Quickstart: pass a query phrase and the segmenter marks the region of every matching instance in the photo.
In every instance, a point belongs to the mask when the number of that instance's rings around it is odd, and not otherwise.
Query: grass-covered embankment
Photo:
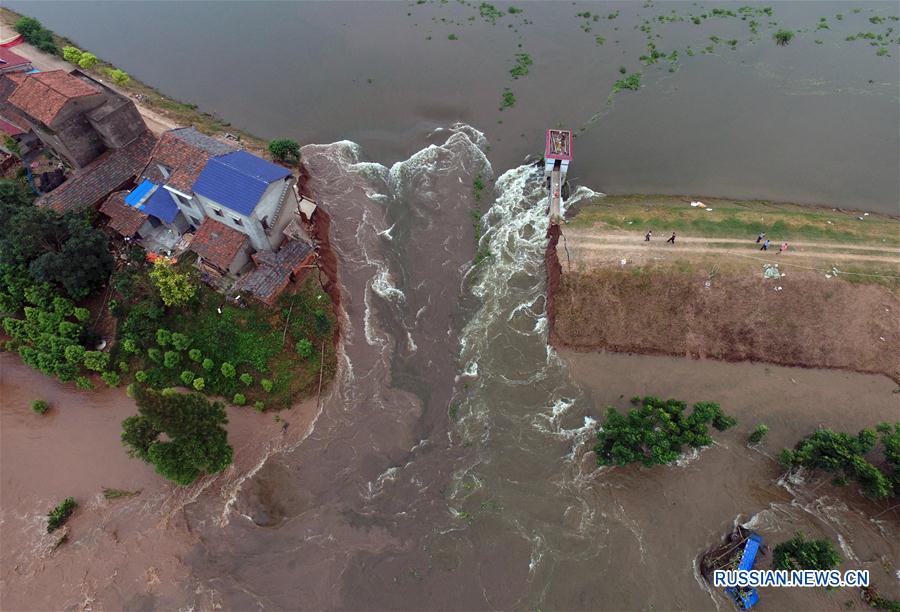
[[[607,197],[588,204],[563,227],[556,253],[560,266],[550,268],[552,342],[572,348],[766,362],[788,365],[837,368],[885,374],[899,381],[900,311],[900,222],[895,218],[829,209],[811,209],[788,204],[702,199],[712,211],[691,207],[689,198],[662,196]],[[774,244],[768,252],[760,251],[755,238],[765,231]],[[764,267],[778,265],[778,277],[764,278]],[[781,240],[791,243],[787,253],[776,253]],[[675,246],[664,242],[673,231],[679,235]],[[654,239],[646,243],[644,233],[652,228]]]

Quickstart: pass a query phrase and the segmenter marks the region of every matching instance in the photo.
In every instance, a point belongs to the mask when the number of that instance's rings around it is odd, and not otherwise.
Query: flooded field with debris
[[[4,572],[4,591],[44,586],[46,605],[155,609],[728,609],[732,604],[697,578],[696,558],[738,523],[749,524],[773,544],[800,530],[837,541],[848,564],[869,569],[885,595],[896,597],[897,515],[811,473],[785,479],[773,456],[819,426],[852,431],[897,417],[896,384],[883,376],[653,357],[558,353],[547,346],[544,184],[542,173],[520,159],[541,149],[544,129],[559,123],[577,128],[570,206],[604,191],[692,192],[775,198],[896,212],[898,151],[897,119],[897,43],[879,57],[874,46],[844,40],[860,28],[892,28],[893,4],[777,4],[774,18],[760,17],[756,39],[740,16],[673,21],[668,16],[712,11],[696,5],[526,3],[499,16],[465,3],[53,4],[11,3],[147,82],[264,137],[293,136],[308,144],[302,150],[311,190],[331,217],[331,240],[339,261],[342,336],[337,376],[321,403],[283,443],[273,444],[282,430],[267,417],[236,452],[236,468],[187,495],[129,471],[129,486],[159,488],[156,511],[130,500],[112,523],[93,507],[71,525],[91,526],[89,544],[25,562],[26,574]],[[598,469],[591,451],[603,409],[639,393],[718,402],[740,425],[671,467]],[[55,438],[8,411],[8,399],[39,383],[39,374],[4,365],[4,466],[9,466],[7,435],[50,446]],[[761,595],[773,610],[863,608],[856,591],[769,591]],[[54,389],[59,408],[125,410],[130,403],[115,392],[86,396]],[[644,65],[648,33],[640,28],[651,16],[667,50],[690,46],[695,53]],[[786,48],[772,44],[770,21],[805,31]],[[643,89],[609,94],[623,73],[643,72]],[[772,435],[758,450],[746,447],[747,431],[764,420]],[[48,490],[15,519],[39,526]],[[60,474],[82,482],[77,456],[64,452]],[[533,62],[514,80],[508,72],[526,50]],[[106,462],[128,461],[115,440],[102,455]],[[119,565],[85,577],[84,569],[104,557]],[[821,16],[841,11],[844,17],[815,32]],[[515,93],[515,103],[497,111],[507,87]],[[489,185],[479,200],[473,186],[479,176]],[[197,69],[180,72],[188,56]],[[473,267],[476,252],[490,255]]]

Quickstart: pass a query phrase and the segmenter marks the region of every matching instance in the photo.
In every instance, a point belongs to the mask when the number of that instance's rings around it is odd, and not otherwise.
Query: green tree
[[[288,139],[277,139],[270,142],[268,146],[269,151],[273,158],[279,161],[286,162],[290,161],[299,162],[300,158],[300,148],[298,142]]]
[[[150,276],[159,291],[161,299],[166,306],[183,306],[192,300],[196,293],[197,285],[191,274],[179,271],[171,264],[160,258],[155,261]]]
[[[789,44],[795,35],[793,31],[784,29],[780,29],[774,33],[773,37],[777,44],[783,46]]]
[[[201,362],[202,356],[202,352],[198,349],[195,348],[188,351],[189,358],[193,361],[198,363]]]
[[[163,365],[167,368],[173,368],[177,366],[180,361],[180,354],[175,351],[166,351],[164,355],[163,361]]]
[[[29,43],[46,52],[54,54],[58,54],[59,51],[51,32],[42,26],[38,20],[30,17],[23,17],[18,20],[14,26],[15,30],[23,36]]]
[[[793,450],[785,449],[780,454],[780,462],[788,468],[801,466],[812,469],[821,469],[835,474],[835,481],[839,483],[855,480],[862,486],[865,493],[871,497],[878,499],[888,497],[895,493],[894,484],[889,476],[884,474],[864,456],[873,450],[879,440],[874,430],[863,429],[855,436],[845,433],[822,429],[800,440]],[[891,427],[884,423],[878,427],[883,429]],[[891,444],[891,437],[888,436],[886,444]]]
[[[142,383],[146,382],[148,378],[148,374],[144,371],[143,370],[139,370],[135,372],[135,380],[141,383]]]
[[[94,54],[87,52],[83,52],[77,63],[80,68],[85,69],[89,69],[94,67],[97,63],[97,58]]]
[[[777,545],[773,552],[773,564],[776,569],[785,570],[827,570],[835,568],[842,560],[831,541],[826,539],[814,540],[806,540],[803,532],[798,532],[793,538]]]
[[[236,373],[236,369],[231,363],[227,362],[223,362],[220,367],[221,374],[227,378],[233,378]]]
[[[68,497],[54,508],[48,514],[48,519],[47,532],[50,533],[61,527],[74,512],[78,505],[74,498]]]
[[[82,51],[76,47],[72,46],[65,46],[62,50],[63,58],[67,61],[74,64],[78,64],[82,57]]]
[[[748,438],[748,444],[754,445],[760,443],[767,434],[769,430],[768,426],[764,424],[760,424],[753,431]]]
[[[296,345],[296,350],[299,355],[304,358],[308,358],[312,356],[314,348],[312,344],[309,340],[304,338],[298,341]]]
[[[261,385],[264,391],[268,393],[270,393],[273,389],[273,382],[269,379],[262,379],[261,381]]]
[[[98,351],[85,351],[83,359],[83,363],[86,368],[94,371],[101,372],[107,369],[110,359],[110,354]]]
[[[180,377],[181,381],[186,385],[190,385],[193,381],[195,377],[194,373],[189,370],[185,370],[181,372]]]
[[[716,428],[722,430],[734,425],[735,419],[724,414],[718,404],[707,402],[695,403],[691,414],[686,414],[687,403],[671,399],[663,401],[655,397],[649,396],[642,398],[637,397],[632,400],[640,408],[630,410],[627,414],[621,414],[613,408],[608,408],[606,420],[598,434],[598,443],[595,448],[599,465],[627,465],[636,461],[648,466],[671,463],[679,457],[684,446],[698,448],[713,443],[707,427],[711,424]]]
[[[193,386],[195,390],[199,391],[203,391],[205,387],[205,381],[202,377],[198,377],[193,380],[192,386]]]
[[[210,359],[208,358],[204,358],[202,362],[202,368],[206,371],[210,371],[212,370],[214,366],[214,362]]]
[[[102,380],[110,387],[116,387],[120,384],[121,380],[120,375],[116,372],[112,371],[102,372],[101,376]]]
[[[239,406],[244,406],[247,400],[245,395],[240,393],[234,394],[233,401],[234,405]]]
[[[123,422],[122,440],[131,455],[145,460],[152,464],[161,475],[181,485],[191,484],[203,473],[219,473],[233,461],[233,450],[227,440],[227,416],[223,404],[209,401],[197,393],[160,392],[139,386],[135,390],[135,399],[138,406],[138,415],[130,417]]]
[[[115,83],[122,86],[126,85],[130,80],[130,76],[125,72],[120,69],[116,68],[104,68],[102,71]]]
[[[18,210],[0,230],[0,264],[26,268],[30,276],[38,283],[44,282],[60,287],[73,299],[80,300],[107,281],[113,268],[113,259],[109,252],[108,239],[102,231],[94,228],[81,216],[71,213],[61,215],[44,208],[28,207]]]
[[[50,406],[48,402],[44,400],[34,400],[31,405],[31,410],[35,413],[41,415],[45,414],[49,410]]]
[[[239,378],[246,386],[250,386],[253,382],[253,377],[248,373],[242,373]]]
[[[174,348],[180,351],[184,351],[189,347],[191,343],[191,339],[184,334],[176,332],[171,333],[171,342]]]
[[[156,332],[156,341],[159,346],[164,347],[170,344],[172,337],[172,333],[168,330],[163,328],[159,328]]]

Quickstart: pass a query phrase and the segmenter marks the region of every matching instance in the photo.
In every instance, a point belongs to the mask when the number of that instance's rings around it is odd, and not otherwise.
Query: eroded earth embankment
[[[900,298],[896,278],[900,271],[900,255],[891,247],[799,242],[782,254],[760,251],[752,235],[743,241],[711,237],[678,238],[678,245],[665,244],[665,237],[645,242],[642,228],[629,232],[598,223],[575,223],[550,232],[547,260],[550,342],[556,346],[582,350],[605,350],[627,353],[668,355],[736,361],[757,361],[792,366],[834,368],[886,375],[900,382]],[[778,273],[766,279],[763,268],[778,263]],[[834,265],[863,272],[833,274]]]

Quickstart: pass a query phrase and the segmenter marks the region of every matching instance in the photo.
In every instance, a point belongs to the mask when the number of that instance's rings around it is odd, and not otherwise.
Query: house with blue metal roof
[[[284,238],[284,230],[299,205],[294,187],[294,177],[288,169],[241,150],[225,154],[210,158],[192,185],[192,190],[207,216],[248,236],[251,244],[257,251],[276,250]]]

